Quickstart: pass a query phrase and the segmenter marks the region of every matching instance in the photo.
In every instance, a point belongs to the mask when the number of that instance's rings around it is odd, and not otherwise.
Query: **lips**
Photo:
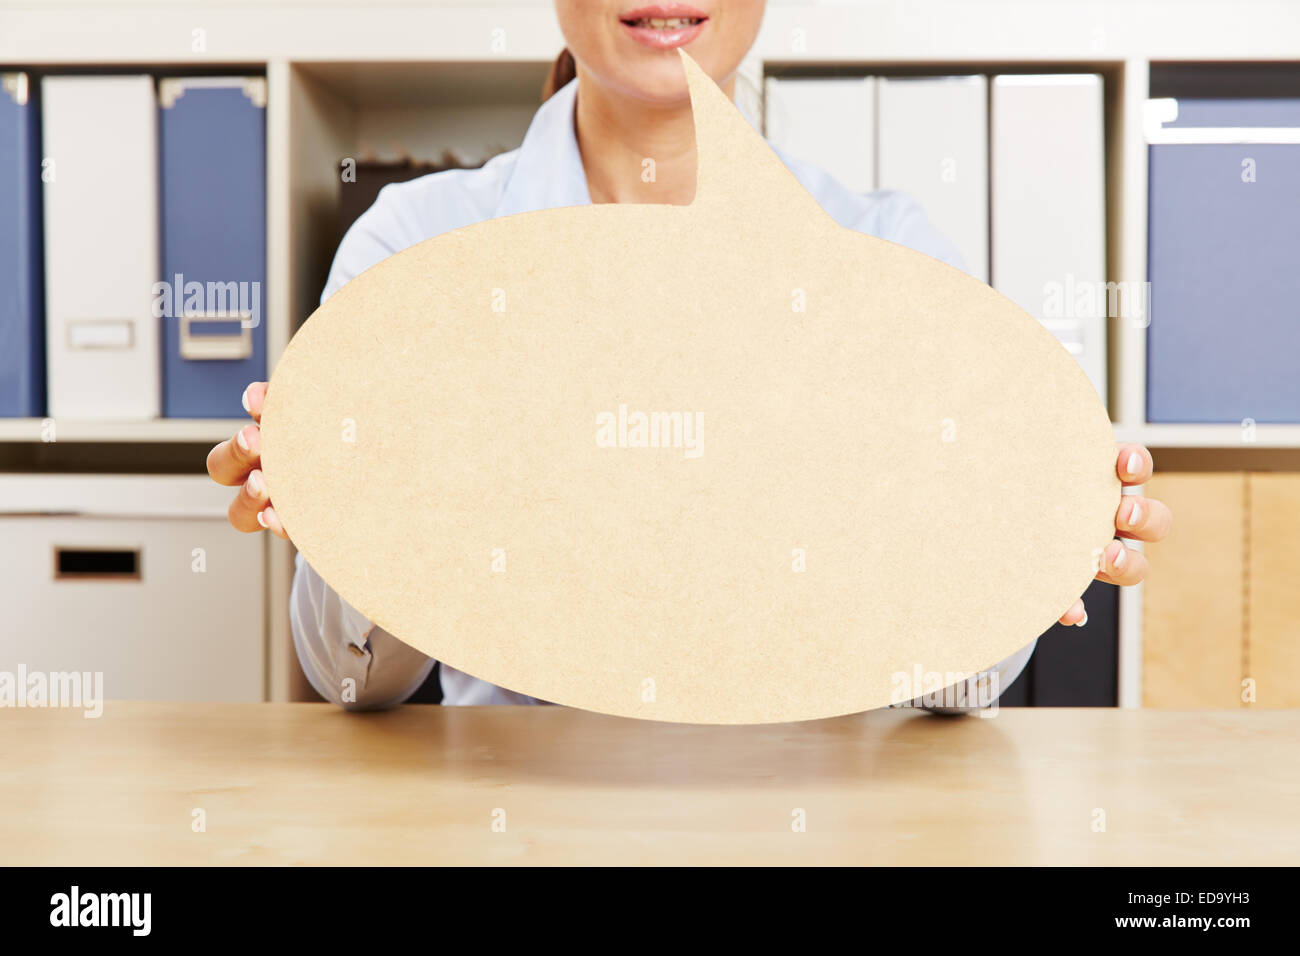
[[[704,28],[709,19],[703,12],[685,4],[669,3],[640,7],[622,14],[619,18],[623,28],[636,42],[655,50],[669,50],[684,46],[693,41]]]

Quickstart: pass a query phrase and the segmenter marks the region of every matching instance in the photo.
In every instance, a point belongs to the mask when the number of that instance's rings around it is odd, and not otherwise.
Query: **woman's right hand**
[[[243,406],[254,422],[242,428],[234,437],[215,446],[207,455],[207,469],[211,478],[220,485],[241,487],[228,509],[228,520],[233,527],[242,532],[255,532],[266,528],[283,538],[287,538],[279,519],[271,505],[260,465],[260,417],[268,383],[256,381],[247,387],[242,398]]]

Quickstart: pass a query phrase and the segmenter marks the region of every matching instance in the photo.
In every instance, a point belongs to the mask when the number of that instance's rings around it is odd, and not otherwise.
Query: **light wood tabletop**
[[[1300,711],[1205,711],[1003,709],[993,718],[941,718],[908,711],[884,711],[796,725],[689,726],[620,719],[556,707],[407,707],[381,714],[351,714],[323,704],[108,703],[97,720],[77,710],[0,709],[0,862],[7,864],[820,864],[1174,864],[1295,863],[1300,857]]]

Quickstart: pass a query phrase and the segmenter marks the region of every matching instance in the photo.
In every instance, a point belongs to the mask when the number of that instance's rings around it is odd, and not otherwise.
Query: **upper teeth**
[[[699,22],[697,18],[676,17],[678,18],[642,18],[635,22],[640,26],[648,26],[657,29],[676,29],[692,25]]]

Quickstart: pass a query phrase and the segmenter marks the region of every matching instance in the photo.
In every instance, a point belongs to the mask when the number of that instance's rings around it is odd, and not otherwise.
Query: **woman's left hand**
[[[1127,548],[1124,539],[1152,542],[1161,540],[1168,534],[1172,521],[1171,510],[1160,501],[1136,495],[1123,495],[1115,517],[1116,538],[1103,552],[1098,580],[1118,585],[1131,585],[1139,583],[1145,577],[1148,566],[1145,556],[1139,551]],[[1117,473],[1125,487],[1144,484],[1153,474],[1153,461],[1150,452],[1141,445],[1127,443],[1118,445]],[[1082,626],[1088,618],[1081,598],[1060,619],[1061,624]]]

